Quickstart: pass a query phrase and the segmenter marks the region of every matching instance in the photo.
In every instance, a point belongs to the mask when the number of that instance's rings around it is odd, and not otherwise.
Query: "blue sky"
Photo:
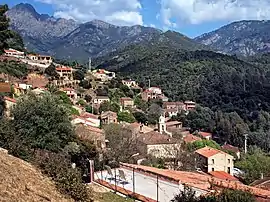
[[[138,24],[148,26],[152,26],[164,30],[170,29],[175,30],[190,37],[194,37],[207,32],[211,31],[231,22],[241,20],[268,20],[270,16],[270,0],[0,0],[0,3],[6,3],[11,7],[19,3],[31,3],[39,13],[46,13],[58,17],[70,18],[80,22],[84,22],[96,19],[103,20],[116,25],[133,25]]]

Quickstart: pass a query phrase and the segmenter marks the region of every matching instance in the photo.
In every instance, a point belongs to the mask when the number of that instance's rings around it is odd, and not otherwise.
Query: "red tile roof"
[[[219,179],[225,180],[238,181],[239,181],[237,178],[223,171],[213,171],[209,173],[211,175]]]
[[[235,147],[229,144],[226,144],[222,146],[223,149],[234,152],[235,153],[239,152],[240,151],[238,147]]]
[[[86,112],[84,112],[80,117],[87,119],[87,118],[98,119],[99,119],[99,116]]]
[[[124,97],[120,98],[121,103],[123,101],[132,101],[133,99],[129,97]]]
[[[192,134],[188,134],[185,138],[184,136],[184,142],[186,143],[190,143],[201,140],[201,138],[193,135]]]
[[[215,187],[227,188],[244,191],[248,190],[259,199],[267,199],[264,201],[270,201],[270,191],[245,185],[237,181],[225,180],[220,179],[207,175],[191,172],[177,171],[171,170],[161,169],[139,165],[136,165],[121,163],[122,166],[130,168],[134,168],[145,173],[153,174],[158,175],[162,178],[163,178],[179,183],[184,183],[189,186],[192,187],[207,191],[211,191],[210,186],[211,188],[210,181]]]
[[[56,70],[59,71],[72,71],[72,68],[66,67],[57,67]]]
[[[204,132],[199,132],[199,136],[200,135],[205,138],[208,137],[212,137],[212,133]]]
[[[16,103],[16,100],[12,98],[8,97],[5,96],[4,99],[5,100],[15,103]]]
[[[225,152],[209,147],[206,146],[206,147],[196,150],[195,152],[202,156],[206,157],[207,158],[208,158],[217,154],[220,153],[226,154]]]

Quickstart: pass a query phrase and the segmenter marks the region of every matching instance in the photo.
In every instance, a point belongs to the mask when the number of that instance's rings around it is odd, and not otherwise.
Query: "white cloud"
[[[199,24],[205,22],[210,22],[222,20],[236,21],[237,20],[249,20],[254,19],[261,20],[270,18],[270,0],[161,0],[160,2],[161,6],[160,17],[165,26],[174,27],[183,23]]]
[[[143,25],[143,19],[141,13],[140,15],[140,10],[142,7],[139,0],[36,0],[44,3],[53,5],[56,11],[55,10],[54,16],[60,18],[60,17],[64,18],[73,19],[81,22],[85,22],[90,21],[96,19],[105,21],[113,24],[120,25],[138,25],[136,24]]]

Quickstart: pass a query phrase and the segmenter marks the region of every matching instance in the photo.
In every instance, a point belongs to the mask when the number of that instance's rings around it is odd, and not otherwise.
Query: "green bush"
[[[40,167],[44,174],[52,178],[56,183],[57,187],[61,193],[70,195],[74,200],[88,202],[92,201],[91,191],[83,184],[80,171],[76,167],[75,169],[71,167],[71,163],[65,155],[60,153],[55,153],[43,151],[37,151],[35,157],[35,163]]]

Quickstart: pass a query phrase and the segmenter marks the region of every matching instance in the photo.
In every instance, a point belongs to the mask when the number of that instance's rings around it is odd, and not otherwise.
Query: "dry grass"
[[[43,202],[47,201],[56,202],[69,202],[73,200],[66,197],[60,194],[57,190],[53,182],[48,178],[43,176],[40,171],[30,164],[24,161],[19,159],[0,151],[0,201],[3,202]]]

